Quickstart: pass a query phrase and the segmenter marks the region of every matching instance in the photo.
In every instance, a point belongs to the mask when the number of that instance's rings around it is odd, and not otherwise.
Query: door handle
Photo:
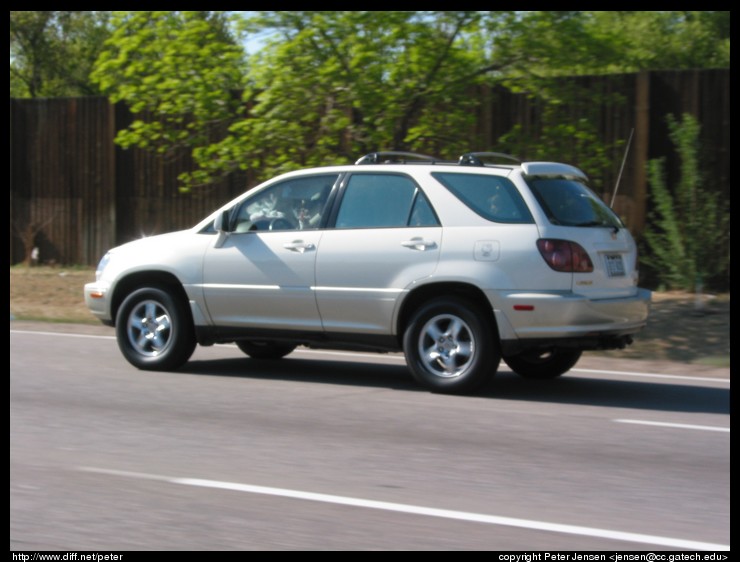
[[[415,237],[411,239],[400,243],[402,246],[407,248],[414,249],[419,251],[423,251],[427,249],[434,249],[437,245],[435,241],[431,241],[425,240],[420,237]]]
[[[286,243],[282,246],[286,249],[300,253],[303,253],[307,251],[314,250],[316,246],[312,243],[307,243],[301,240],[296,240],[290,243]]]

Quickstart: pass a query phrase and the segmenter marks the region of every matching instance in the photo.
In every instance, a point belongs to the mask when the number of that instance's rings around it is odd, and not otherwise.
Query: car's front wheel
[[[181,301],[159,288],[150,287],[136,290],[126,298],[119,309],[116,319],[116,334],[119,347],[126,360],[139,369],[150,370],[171,370],[176,369],[186,363],[194,351],[196,344],[192,322],[185,306]]]
[[[504,357],[505,363],[515,372],[523,377],[537,379],[550,379],[558,377],[570,370],[578,361],[582,354],[582,350],[574,350],[553,348],[555,349],[531,351],[508,357]]]
[[[450,297],[434,299],[418,309],[414,314],[405,331],[404,340],[404,350],[411,373],[420,384],[435,392],[462,393],[474,391],[494,375],[500,361],[500,354],[490,319],[483,315],[474,304],[464,299]]]
[[[248,356],[255,359],[279,359],[291,353],[297,347],[296,345],[276,342],[269,342],[247,341],[242,341],[235,342],[238,348]]]

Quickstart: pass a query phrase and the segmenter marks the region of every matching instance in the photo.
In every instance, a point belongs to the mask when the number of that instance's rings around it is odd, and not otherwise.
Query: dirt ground
[[[590,356],[597,355],[616,358],[682,362],[730,368],[730,295],[697,295],[678,292],[654,292],[648,325],[642,332],[636,335],[634,343],[626,349],[602,352],[589,352]],[[94,269],[30,268],[19,266],[10,268],[10,319],[97,325],[101,324],[85,308],[82,291],[84,283],[94,280]]]
[[[651,305],[651,311],[647,327],[635,337],[633,344],[624,350],[601,352],[604,356],[630,359],[651,359],[701,364],[722,367],[730,367],[730,295],[697,295],[680,292],[654,292]]]

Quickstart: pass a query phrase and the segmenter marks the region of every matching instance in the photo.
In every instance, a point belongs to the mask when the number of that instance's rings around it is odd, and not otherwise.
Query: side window
[[[459,173],[433,173],[432,175],[469,208],[481,216],[491,221],[505,223],[533,223],[533,218],[525,202],[517,189],[511,181],[503,177],[481,174]]]
[[[411,179],[405,176],[393,174],[353,174],[349,179],[343,195],[336,221],[336,228],[372,228],[416,226],[430,226],[438,224],[436,217],[426,198]]]
[[[321,226],[330,191],[337,178],[337,174],[304,177],[283,181],[245,199],[237,209],[234,218],[234,232],[240,232],[279,230],[301,230],[316,229]]]
[[[416,197],[413,206],[409,222],[409,226],[425,227],[426,226],[439,226],[439,222],[434,211],[424,193],[417,189]]]

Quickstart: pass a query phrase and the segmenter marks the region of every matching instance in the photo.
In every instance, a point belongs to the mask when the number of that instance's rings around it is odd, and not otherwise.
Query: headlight
[[[99,263],[96,270],[96,281],[100,281],[103,274],[104,270],[110,261],[111,257],[110,252],[107,252],[102,258]]]

